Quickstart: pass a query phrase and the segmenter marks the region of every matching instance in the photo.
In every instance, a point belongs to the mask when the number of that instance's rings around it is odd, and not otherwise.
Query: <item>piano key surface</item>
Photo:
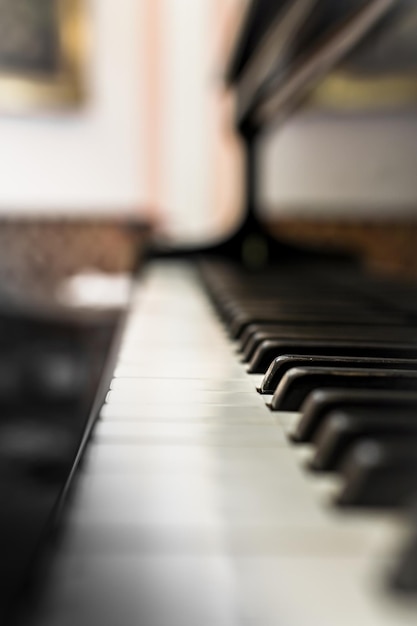
[[[248,375],[236,358],[233,345],[220,324],[192,265],[154,262],[137,286],[113,382],[65,512],[64,534],[58,542],[45,589],[33,614],[24,621],[27,626],[114,626],[195,626],[265,626],[352,626],[407,626],[416,623],[417,605],[388,591],[385,578],[408,530],[401,517],[395,513],[341,511],[330,506],[324,494],[331,483],[307,473],[284,431],[300,417],[295,413],[270,412],[264,404],[268,398],[255,392],[260,377]]]

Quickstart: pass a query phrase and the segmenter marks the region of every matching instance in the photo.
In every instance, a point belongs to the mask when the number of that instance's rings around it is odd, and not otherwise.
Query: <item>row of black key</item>
[[[265,374],[258,392],[271,395],[268,404],[272,410],[299,412],[301,417],[291,435],[294,444],[307,443],[313,446],[313,456],[308,468],[316,472],[337,472],[342,478],[343,487],[337,499],[338,506],[384,508],[406,507],[417,491],[417,291],[409,287],[401,291],[400,305],[395,302],[400,288],[359,275],[352,280],[352,271],[342,268],[335,274],[314,266],[269,270],[265,275],[245,274],[231,266],[205,266],[204,276],[213,300],[250,373]],[[417,564],[415,578],[411,577],[408,557],[406,584],[400,572],[396,579],[399,586],[417,590]]]

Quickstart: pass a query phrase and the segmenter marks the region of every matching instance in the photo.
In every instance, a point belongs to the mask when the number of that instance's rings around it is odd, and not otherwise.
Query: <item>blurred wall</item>
[[[239,176],[239,148],[231,128],[233,101],[223,90],[221,73],[227,45],[236,26],[243,0],[86,0],[89,41],[86,59],[87,100],[82,108],[73,112],[11,117],[0,114],[0,213],[26,215],[102,215],[132,215],[157,221],[162,231],[175,240],[196,241],[215,237],[232,226],[239,211],[242,189]]]
[[[224,91],[221,73],[248,0],[86,0],[90,38],[86,60],[87,100],[82,108],[73,112],[23,117],[0,116],[0,213],[27,214],[133,215],[158,220],[161,230],[171,238],[196,241],[219,236],[236,225],[243,200],[243,153],[233,130],[233,94]],[[260,203],[267,212],[276,216],[302,214],[322,216],[352,215],[375,216],[413,212],[417,190],[417,119],[411,116],[341,117],[312,113],[300,115],[262,141],[259,165],[261,178]]]
[[[310,112],[300,114],[286,124],[261,140],[259,153],[260,195],[260,204],[269,215],[294,217],[299,216],[315,217],[378,219],[382,217],[395,217],[415,215],[417,192],[417,114],[407,113],[390,114],[336,115]]]
[[[157,103],[158,115],[155,121],[157,133],[156,138],[158,150],[158,177],[155,202],[163,213],[166,228],[174,235],[186,238],[197,238],[209,228],[213,197],[213,141],[212,94],[214,77],[213,66],[213,42],[210,29],[212,0],[154,0],[159,6],[159,96]]]
[[[34,214],[78,213],[83,215],[93,213],[128,214],[146,211],[149,201],[145,139],[146,128],[146,96],[144,78],[147,72],[145,43],[146,15],[146,2],[134,0],[87,0],[89,42],[86,72],[88,99],[82,109],[72,112],[12,118],[0,114],[0,213]]]
[[[159,43],[154,49],[157,60],[154,64],[157,81],[154,85],[154,104],[151,117],[154,129],[153,206],[157,208],[159,220],[163,231],[176,240],[197,242],[201,240],[214,239],[233,227],[238,218],[242,200],[242,186],[241,182],[242,156],[238,141],[233,131],[233,98],[224,90],[223,77],[224,61],[243,6],[243,0],[152,0],[154,39]]]

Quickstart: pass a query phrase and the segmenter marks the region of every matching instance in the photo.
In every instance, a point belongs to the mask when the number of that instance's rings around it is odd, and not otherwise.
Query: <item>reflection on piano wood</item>
[[[365,265],[380,273],[411,279],[417,277],[417,257],[415,253],[417,246],[417,223],[414,217],[388,218],[381,221],[369,219],[307,219],[298,220],[292,219],[289,216],[271,224],[271,229],[277,237],[287,241],[329,250],[344,250],[359,257]]]

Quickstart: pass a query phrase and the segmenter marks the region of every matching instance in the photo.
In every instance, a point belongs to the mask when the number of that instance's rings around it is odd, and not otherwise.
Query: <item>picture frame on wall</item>
[[[48,112],[56,110],[71,109],[78,107],[84,100],[83,66],[85,61],[85,0],[0,0],[0,113],[19,114],[34,112]]]

